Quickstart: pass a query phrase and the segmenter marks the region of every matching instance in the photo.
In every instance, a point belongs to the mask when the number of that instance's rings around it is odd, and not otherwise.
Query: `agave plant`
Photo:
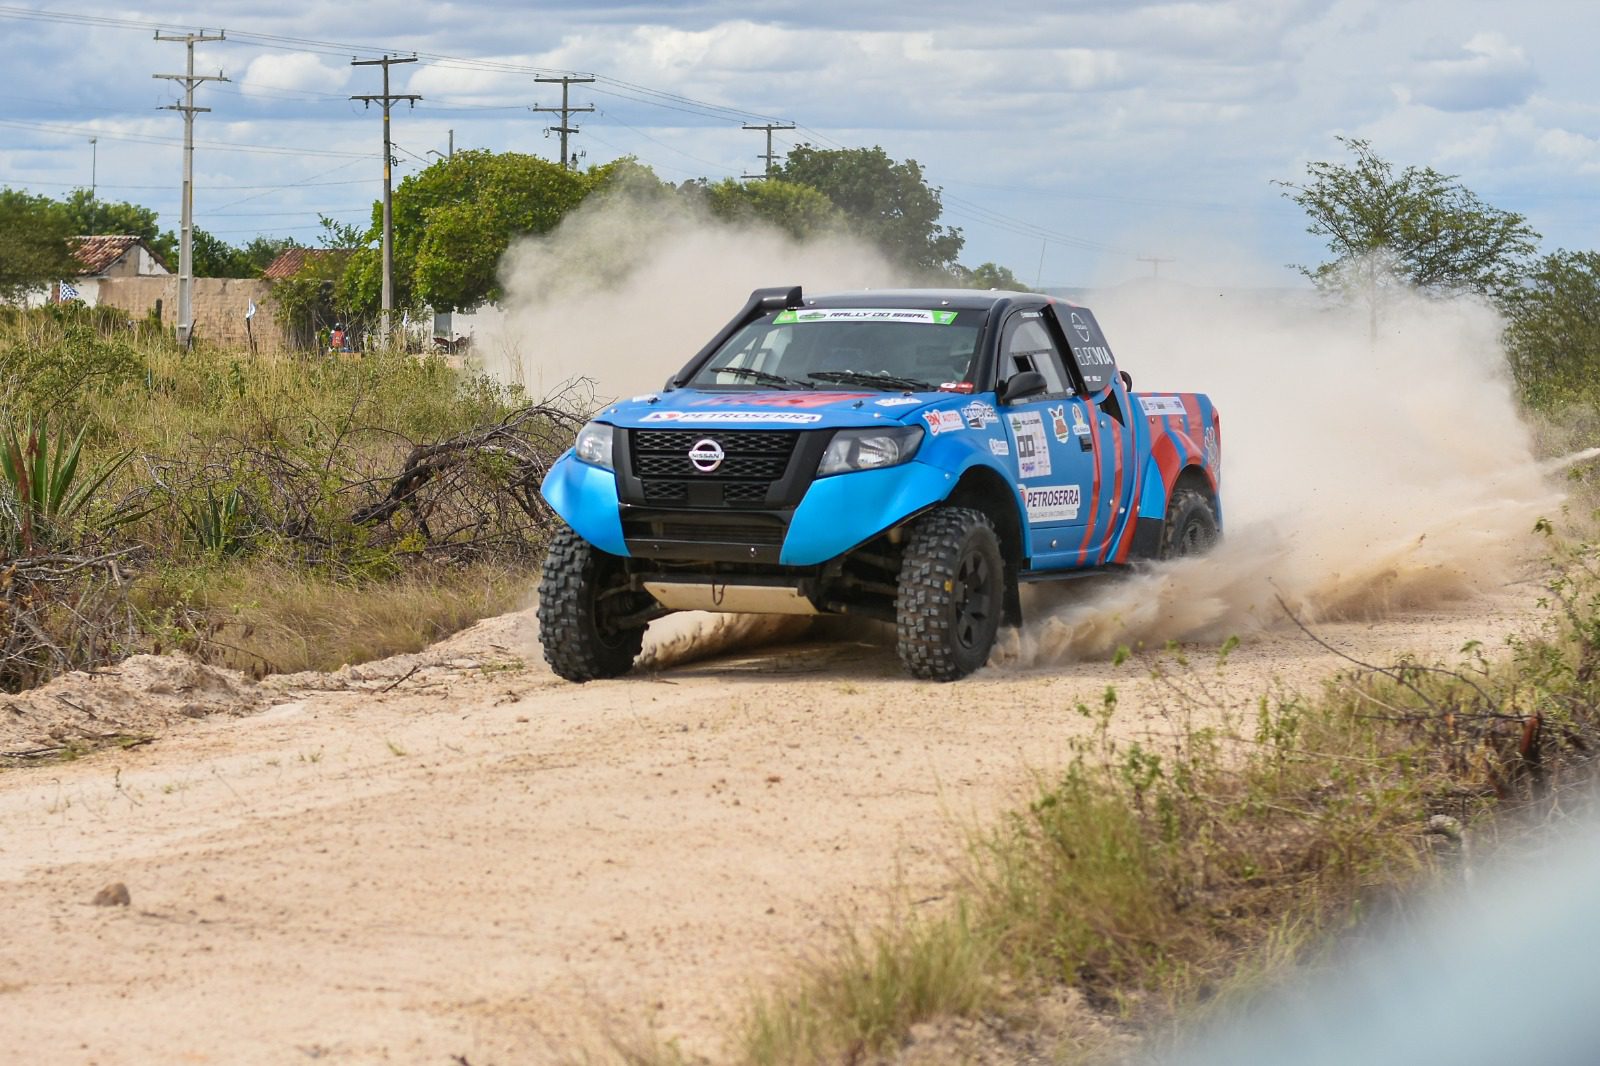
[[[134,454],[129,450],[96,471],[79,476],[86,427],[69,440],[65,428],[58,428],[52,437],[46,417],[30,418],[22,424],[20,437],[16,423],[7,423],[0,434],[0,522],[0,532],[18,551],[31,552],[38,543],[54,540],[74,522],[88,517],[88,509],[100,487]],[[138,516],[119,508],[101,516],[92,524],[105,530]]]

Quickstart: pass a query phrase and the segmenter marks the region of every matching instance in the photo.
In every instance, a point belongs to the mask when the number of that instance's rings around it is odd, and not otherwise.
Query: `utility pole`
[[[549,77],[537,76],[534,81],[544,83],[559,83],[562,87],[562,102],[559,108],[536,106],[528,108],[534,113],[558,113],[562,116],[560,126],[549,127],[560,134],[561,166],[571,170],[573,163],[568,154],[569,135],[579,132],[578,128],[570,125],[570,115],[577,113],[592,112],[596,109],[592,104],[581,107],[574,107],[569,105],[569,89],[572,84],[595,82],[594,76],[571,76]]]
[[[389,341],[393,299],[392,149],[390,115],[392,103],[405,100],[413,107],[422,96],[415,94],[392,94],[390,90],[390,65],[417,62],[416,57],[394,58],[386,54],[380,60],[351,60],[353,66],[378,65],[383,68],[383,94],[355,95],[350,99],[363,101],[364,107],[378,101],[382,107],[383,155],[383,189],[381,253],[382,267],[380,333],[384,344]]]
[[[185,132],[178,289],[179,303],[176,329],[178,342],[187,348],[192,338],[192,287],[193,279],[192,256],[193,218],[193,133],[194,115],[198,112],[210,112],[210,107],[196,107],[193,103],[195,85],[209,81],[229,81],[221,72],[215,76],[194,74],[194,47],[196,43],[220,41],[226,39],[223,31],[212,35],[202,32],[177,35],[164,35],[157,30],[155,40],[182,42],[187,48],[186,74],[154,74],[153,78],[179,81],[184,84],[185,94],[183,104],[168,105],[162,109],[179,111],[184,114]]]
[[[1154,256],[1145,256],[1141,257],[1137,257],[1137,261],[1150,263],[1152,266],[1152,278],[1159,278],[1159,268],[1161,264],[1174,262],[1174,259]]]
[[[96,196],[97,149],[97,138],[92,138],[88,139],[91,146],[91,179],[90,202],[94,203]]]
[[[766,124],[746,124],[741,127],[745,130],[763,130],[766,134],[766,152],[756,157],[765,159],[765,168],[763,174],[745,174],[741,177],[745,179],[771,178],[775,164],[776,156],[773,150],[773,131],[778,130],[792,130],[796,128],[793,123],[783,124],[770,123]]]

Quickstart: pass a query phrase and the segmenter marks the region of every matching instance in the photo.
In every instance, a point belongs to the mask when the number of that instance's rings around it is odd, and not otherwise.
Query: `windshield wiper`
[[[801,389],[808,389],[813,387],[804,382],[791,378],[750,367],[728,366],[706,371],[712,374],[727,374],[748,378],[758,383],[782,389],[794,388]]]
[[[900,389],[912,391],[933,391],[935,386],[930,383],[900,376],[852,370],[827,370],[809,373],[808,377],[821,381],[872,386],[886,391]]]

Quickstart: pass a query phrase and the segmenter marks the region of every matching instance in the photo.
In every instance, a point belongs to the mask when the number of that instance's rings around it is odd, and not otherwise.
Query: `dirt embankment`
[[[527,1062],[547,1061],[600,1034],[650,1029],[714,1058],[746,988],[761,985],[825,942],[840,919],[881,914],[895,891],[934,907],[951,886],[947,860],[964,824],[1015,801],[1033,771],[1058,766],[1083,718],[1073,709],[1119,687],[1118,730],[1161,732],[1177,695],[1148,676],[1148,661],[993,667],[958,685],[907,682],[888,648],[855,638],[818,643],[785,628],[679,616],[655,641],[654,671],[578,687],[557,681],[540,666],[529,614],[488,621],[429,652],[324,675],[302,675],[259,686],[169,660],[61,682],[4,712],[9,720],[57,714],[58,722],[7,723],[7,746],[77,728],[160,734],[147,746],[0,773],[0,890],[8,925],[0,946],[0,1034],[33,1063]],[[1525,584],[1446,607],[1318,629],[1338,649],[1379,660],[1401,649],[1447,658],[1467,639],[1489,640],[1529,621],[1535,590]],[[1312,683],[1340,665],[1333,655],[1289,629],[1249,635],[1219,672],[1202,644],[1187,648],[1215,702],[1247,707],[1265,688]],[[94,906],[95,893],[114,881],[127,885],[129,906]],[[790,641],[741,651],[738,640],[765,636]],[[150,699],[126,694],[141,675]],[[722,657],[689,662],[692,648]]]

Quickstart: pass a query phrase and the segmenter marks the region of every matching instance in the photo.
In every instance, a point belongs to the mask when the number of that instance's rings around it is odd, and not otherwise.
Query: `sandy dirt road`
[[[1139,662],[987,670],[956,686],[907,681],[889,649],[860,642],[791,642],[580,687],[559,682],[543,669],[527,613],[491,620],[425,653],[279,685],[255,715],[174,722],[149,746],[0,774],[0,1058],[28,1063],[518,1063],[556,1061],[606,1028],[650,1028],[712,1058],[745,996],[825,942],[841,918],[881,914],[895,886],[919,900],[946,892],[959,826],[1015,801],[1033,771],[1059,766],[1082,719],[1071,708],[1119,686],[1118,729],[1161,728],[1162,690]],[[1533,619],[1534,587],[1521,584],[1493,598],[1318,630],[1338,648],[1377,660],[1401,650],[1449,658],[1466,639],[1493,641]],[[1292,629],[1247,638],[1222,671],[1199,667],[1216,690],[1245,705],[1271,683],[1312,686],[1340,663]],[[92,906],[97,889],[123,881],[132,906]]]

